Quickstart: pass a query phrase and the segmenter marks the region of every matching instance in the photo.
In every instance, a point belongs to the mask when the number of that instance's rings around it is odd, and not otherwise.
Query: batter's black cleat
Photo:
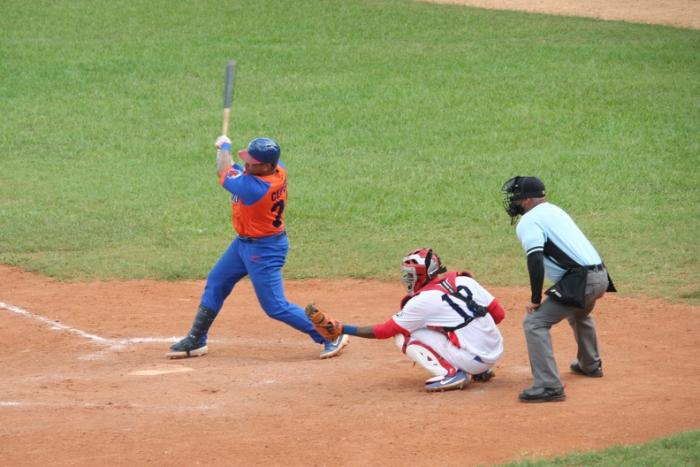
[[[206,354],[208,350],[206,338],[195,339],[193,336],[189,335],[184,338],[170,347],[170,351],[166,353],[166,357],[172,359],[176,359],[196,357],[202,356]]]
[[[556,388],[549,388],[543,387],[537,388],[533,387],[525,390],[519,395],[520,402],[530,403],[549,402],[564,401],[566,397],[562,387]]]
[[[473,374],[471,377],[471,381],[476,382],[486,382],[493,378],[495,376],[495,372],[494,372],[490,369],[486,371],[478,374]]]
[[[604,376],[602,368],[602,362],[600,362],[595,370],[591,371],[587,371],[583,370],[578,362],[570,364],[570,369],[572,373],[583,376],[600,378]]]

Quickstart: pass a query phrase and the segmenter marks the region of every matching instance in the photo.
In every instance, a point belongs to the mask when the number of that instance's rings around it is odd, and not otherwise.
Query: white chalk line
[[[109,352],[123,349],[129,345],[155,343],[169,343],[176,342],[181,338],[175,337],[140,337],[120,339],[111,339],[102,337],[59,322],[17,306],[0,301],[0,308],[16,314],[39,322],[46,325],[52,330],[66,332],[87,339],[91,342],[105,348],[96,352],[81,356],[80,360],[97,360],[105,358]],[[118,402],[107,403],[95,402],[70,403],[18,400],[0,400],[0,410],[25,409],[48,407],[55,408],[80,408],[91,409],[95,408],[104,409],[121,409],[126,408],[152,411],[181,412],[201,412],[221,409],[220,405],[212,404],[166,406],[162,405],[141,404],[130,402],[126,403]],[[171,373],[174,371],[141,370],[133,373],[134,375],[149,374]],[[192,370],[187,368],[173,372],[177,373]]]
[[[117,402],[107,403],[90,402],[76,403],[72,403],[28,401],[20,401],[14,400],[12,401],[0,401],[0,409],[5,408],[35,408],[37,407],[66,408],[108,408],[122,409],[123,408],[162,411],[201,411],[217,410],[222,407],[217,404],[184,405],[171,406],[142,404],[130,402],[126,403]]]
[[[141,337],[121,339],[111,339],[102,337],[58,322],[49,318],[16,306],[0,301],[0,309],[4,309],[16,314],[38,321],[48,326],[53,330],[61,331],[76,335],[89,340],[95,344],[108,347],[115,350],[134,344],[161,343],[172,343],[176,342],[181,338],[175,337]]]

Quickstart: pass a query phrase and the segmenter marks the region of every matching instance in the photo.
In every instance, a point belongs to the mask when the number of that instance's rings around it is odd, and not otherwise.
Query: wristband
[[[220,150],[231,153],[231,147],[232,147],[230,143],[224,143],[220,145]]]
[[[343,333],[346,334],[355,336],[357,335],[358,327],[353,325],[343,325]]]

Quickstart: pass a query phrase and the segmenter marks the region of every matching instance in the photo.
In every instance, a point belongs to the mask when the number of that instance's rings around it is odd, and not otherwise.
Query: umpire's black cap
[[[508,194],[511,201],[515,201],[530,198],[540,198],[546,196],[545,185],[539,178],[531,176],[515,176],[503,184],[502,190]]]

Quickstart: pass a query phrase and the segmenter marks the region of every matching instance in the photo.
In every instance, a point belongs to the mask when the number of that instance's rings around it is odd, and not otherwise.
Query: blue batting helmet
[[[252,164],[265,163],[269,163],[276,167],[279,160],[281,151],[280,147],[272,138],[263,137],[252,139],[245,150],[239,151],[239,156],[245,161]]]

